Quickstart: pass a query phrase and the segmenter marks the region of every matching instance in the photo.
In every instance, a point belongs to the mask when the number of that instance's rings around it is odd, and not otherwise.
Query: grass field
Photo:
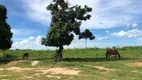
[[[121,49],[117,50],[119,51],[121,55],[121,59],[119,60],[115,60],[113,55],[109,60],[105,58],[105,49],[98,49],[94,48],[84,49],[67,49],[63,51],[63,61],[55,64],[53,58],[55,54],[55,51],[48,50],[50,51],[40,50],[36,51],[32,50],[12,50],[5,52],[9,54],[10,54],[10,58],[3,59],[3,55],[4,54],[0,53],[0,80],[142,80],[142,47],[132,47],[128,48]],[[28,60],[22,60],[22,56],[24,52],[28,52],[30,56]],[[35,66],[31,66],[31,61],[35,61],[33,60],[37,60],[41,62],[41,63]]]

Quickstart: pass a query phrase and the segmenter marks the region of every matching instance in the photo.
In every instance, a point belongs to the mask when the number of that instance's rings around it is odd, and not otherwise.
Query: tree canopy
[[[12,38],[13,33],[11,32],[11,28],[9,24],[6,22],[7,16],[6,17],[7,13],[7,10],[5,6],[1,5],[0,6],[0,50],[3,50],[11,48],[12,42],[11,38]]]
[[[85,31],[81,33],[80,32],[79,39],[86,38],[84,39],[90,38],[88,39],[92,40],[96,37],[94,36],[93,35],[89,30],[90,29],[85,29]]]
[[[83,9],[82,7],[78,5],[70,7],[69,6],[68,2],[66,2],[63,0],[53,0],[53,4],[52,2],[51,4],[47,6],[47,10],[49,10],[50,11],[52,16],[51,21],[50,28],[46,36],[47,37],[42,39],[42,44],[48,46],[54,46],[58,47],[62,45],[70,45],[70,44],[74,38],[73,32],[74,33],[77,35],[80,35],[80,27],[83,20],[85,21],[89,19],[90,19],[91,15],[87,13],[92,11],[92,8],[91,8],[86,5],[85,5]]]

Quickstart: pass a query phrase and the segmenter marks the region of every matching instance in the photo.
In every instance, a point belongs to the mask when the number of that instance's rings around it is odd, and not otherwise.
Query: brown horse
[[[116,50],[112,50],[110,49],[106,51],[106,57],[107,59],[109,55],[109,59],[111,55],[115,55],[115,60],[117,55],[118,55],[118,59],[120,59],[120,55],[118,51]]]

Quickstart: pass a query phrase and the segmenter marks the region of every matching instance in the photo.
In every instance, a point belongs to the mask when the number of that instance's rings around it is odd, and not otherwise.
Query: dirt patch
[[[27,60],[20,60],[16,61],[11,61],[7,64],[10,65],[16,65],[18,63],[25,62]]]
[[[0,77],[6,77],[8,75],[0,75]]]
[[[111,69],[100,66],[93,66],[96,68],[102,70],[113,71],[117,69]]]
[[[85,66],[89,67],[93,67],[98,69],[101,70],[111,71],[115,71],[117,69],[104,68],[106,67],[101,66],[97,66],[85,65]]]
[[[135,63],[129,63],[129,66],[136,67],[141,67],[142,66],[142,62],[137,62]]]
[[[59,76],[47,75],[48,78],[55,78],[60,79],[62,77]]]
[[[49,68],[51,69],[38,70],[36,71],[41,73],[37,73],[34,75],[40,76],[38,75],[50,73],[52,74],[56,74],[69,75],[77,75],[82,71],[77,70],[73,70],[66,68]]]
[[[0,68],[0,71],[4,70],[11,71],[19,72],[24,71],[35,71],[36,74],[34,74],[38,77],[41,77],[39,76],[44,75],[48,73],[49,74],[55,74],[68,75],[77,75],[82,71],[77,70],[79,69],[75,69],[61,68],[47,68],[49,69],[41,68],[26,68],[16,67],[12,66],[14,67],[4,68]],[[60,76],[57,76],[47,75],[47,77],[51,77],[60,78]],[[26,78],[33,78],[30,76],[23,76]]]
[[[33,77],[31,76],[24,76],[24,77],[29,79]]]
[[[138,73],[142,73],[142,72],[136,71],[137,70],[133,70],[130,72]]]
[[[8,68],[0,68],[0,70],[10,70],[14,71],[19,72],[27,70],[33,70],[35,68],[26,68],[14,67],[10,67]]]

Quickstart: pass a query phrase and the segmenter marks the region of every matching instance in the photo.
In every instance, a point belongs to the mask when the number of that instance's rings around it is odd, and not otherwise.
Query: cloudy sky
[[[92,15],[91,19],[85,22],[81,25],[81,30],[83,30],[87,28],[91,30],[96,37],[96,39],[91,41],[89,39],[87,42],[87,46],[90,47],[105,47],[118,46],[116,47],[125,46],[133,46],[142,45],[142,0],[68,0],[71,6],[72,5],[78,4],[82,6],[87,5],[93,8],[93,10],[90,14]],[[14,34],[12,39],[14,42],[11,49],[54,49],[54,47],[46,47],[40,44],[41,40],[41,38],[45,36],[49,28],[51,15],[50,15],[49,11],[46,10],[47,5],[52,1],[50,0],[0,0],[0,4],[5,5],[8,11],[7,14],[8,18],[7,21],[10,25]],[[85,42],[82,38],[82,40],[78,40],[76,35],[74,40],[71,44],[70,46],[64,46],[67,48],[83,48]]]

